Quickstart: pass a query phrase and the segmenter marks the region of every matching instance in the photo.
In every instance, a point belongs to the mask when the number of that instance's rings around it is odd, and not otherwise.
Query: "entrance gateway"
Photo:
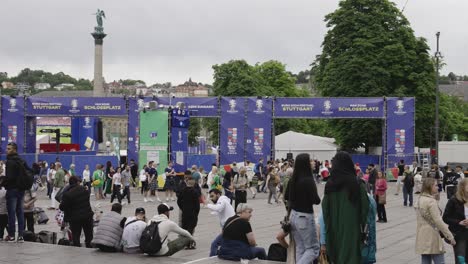
[[[128,121],[127,158],[138,161],[140,151],[162,151],[173,160],[182,162],[187,153],[187,123],[181,125],[176,123],[186,121],[190,117],[203,117],[220,118],[219,126],[220,134],[220,164],[226,164],[248,160],[256,162],[260,159],[274,158],[274,120],[284,118],[321,119],[382,119],[382,163],[385,168],[389,168],[402,159],[408,164],[412,162],[415,142],[415,97],[348,98],[291,98],[251,97],[157,98],[153,97],[135,98],[113,97],[17,97],[3,96],[1,100],[1,154],[5,154],[6,146],[9,142],[17,142],[19,153],[35,153],[36,126],[35,121],[37,116],[67,116],[78,120],[72,131],[72,139],[81,146],[88,137],[96,135],[98,118],[111,116],[126,117]],[[140,120],[148,120],[141,116],[154,111],[162,111],[167,113],[167,127],[153,129],[150,122],[141,123]],[[165,146],[151,146],[151,142],[145,142],[146,146],[141,145],[141,141],[144,137],[155,138],[167,138]],[[185,104],[185,112],[167,111],[168,107],[174,110],[178,102]],[[175,141],[184,143],[171,153]],[[143,126],[145,131],[150,133],[141,134]],[[169,157],[160,160],[166,162]],[[188,164],[179,164],[186,168]],[[162,168],[167,164],[160,163]]]

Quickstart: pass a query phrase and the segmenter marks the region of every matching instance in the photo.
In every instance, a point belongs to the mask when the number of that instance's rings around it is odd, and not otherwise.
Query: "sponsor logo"
[[[394,113],[398,115],[402,115],[406,114],[406,111],[404,109],[405,105],[404,100],[400,99],[396,101],[396,106],[397,110]]]
[[[229,102],[229,110],[226,111],[229,113],[237,113],[238,111],[237,112],[236,107],[237,103],[235,99],[231,99]]]
[[[255,105],[256,105],[256,109],[252,112],[259,114],[266,112],[263,109],[264,104],[263,100],[259,99],[257,99]]]
[[[180,144],[183,143],[182,136],[182,131],[178,131],[178,138],[177,142]]]
[[[89,129],[90,127],[91,129],[91,121],[90,117],[85,117],[84,119],[84,123],[83,128]]]
[[[72,113],[78,113],[81,111],[78,108],[78,100],[76,99],[72,99],[71,102],[71,108],[73,108],[69,111]]]
[[[9,101],[9,106],[8,111],[11,112],[16,112],[18,111],[17,106],[17,99],[15,98],[10,98]]]
[[[323,109],[322,114],[326,115],[330,115],[334,113],[333,112],[332,110],[331,112],[332,104],[330,100],[325,100],[323,104]]]

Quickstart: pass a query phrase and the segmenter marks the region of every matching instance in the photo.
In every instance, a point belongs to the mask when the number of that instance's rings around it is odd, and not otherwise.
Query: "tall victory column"
[[[105,14],[103,10],[98,9],[96,14],[97,26],[95,27],[95,31],[91,34],[95,41],[95,47],[94,70],[94,83],[93,96],[105,96],[103,81],[103,39],[107,36],[104,32],[103,23],[103,18],[105,18]]]

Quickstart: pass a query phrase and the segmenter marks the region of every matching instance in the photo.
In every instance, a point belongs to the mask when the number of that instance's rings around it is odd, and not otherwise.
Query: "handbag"
[[[386,203],[386,193],[382,194],[384,195],[378,195],[378,204],[385,205]]]
[[[54,198],[57,202],[61,203],[64,189],[64,187],[61,187],[57,193]]]
[[[98,179],[97,179],[93,181],[92,184],[93,186],[97,186],[101,184],[101,181]]]
[[[321,252],[319,257],[318,262],[320,264],[329,264],[328,258],[326,254],[327,253]]]

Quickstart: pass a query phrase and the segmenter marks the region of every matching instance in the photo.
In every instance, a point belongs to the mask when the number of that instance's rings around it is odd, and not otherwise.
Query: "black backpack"
[[[17,181],[17,186],[18,190],[29,190],[32,188],[34,181],[34,177],[32,169],[28,167],[25,161],[21,159],[19,159],[18,161],[17,159],[18,166],[20,170],[18,174]]]
[[[151,222],[151,224],[146,227],[143,232],[140,239],[140,250],[144,253],[151,255],[158,253],[162,247],[163,243],[168,238],[166,237],[162,242],[159,233],[159,227],[158,227],[161,222]]]
[[[287,249],[282,246],[282,245],[278,243],[273,243],[275,244],[271,244],[268,250],[268,254],[267,259],[272,261],[285,262],[287,261]]]

